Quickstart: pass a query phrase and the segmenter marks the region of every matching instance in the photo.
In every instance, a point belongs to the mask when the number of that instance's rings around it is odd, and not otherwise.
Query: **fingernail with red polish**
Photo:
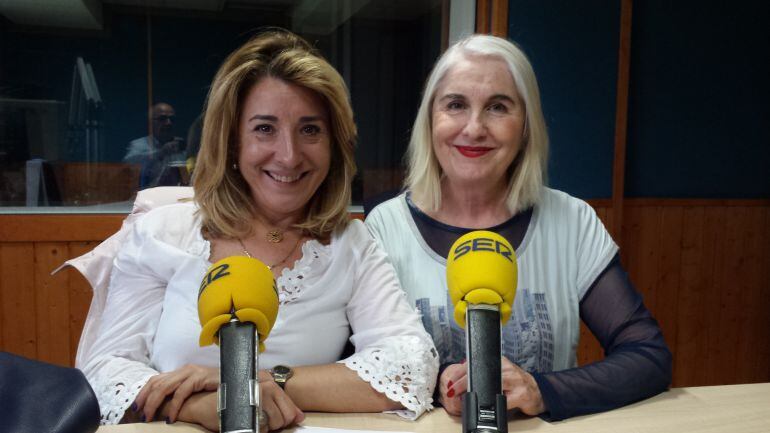
[[[454,389],[449,389],[448,393],[447,394],[448,397],[450,398],[454,397],[455,393]]]
[[[453,385],[453,381],[449,380],[451,381],[448,381],[447,386],[449,388],[451,388]]]

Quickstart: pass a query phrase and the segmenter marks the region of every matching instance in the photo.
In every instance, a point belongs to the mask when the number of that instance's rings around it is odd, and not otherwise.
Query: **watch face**
[[[277,365],[279,366],[275,366],[272,370],[274,374],[283,375],[289,374],[292,371],[289,367],[281,365]]]

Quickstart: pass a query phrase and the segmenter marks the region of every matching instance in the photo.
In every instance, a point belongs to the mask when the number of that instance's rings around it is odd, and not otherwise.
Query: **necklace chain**
[[[272,271],[272,269],[281,264],[285,262],[291,255],[295,250],[299,244],[302,237],[301,234],[294,245],[289,251],[283,259],[276,263],[267,265],[268,269]],[[246,247],[242,239],[238,238],[239,243],[242,248],[243,252],[246,256],[250,258],[254,258],[249,252]]]

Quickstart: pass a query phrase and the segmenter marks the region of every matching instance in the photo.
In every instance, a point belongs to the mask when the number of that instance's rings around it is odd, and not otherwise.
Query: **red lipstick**
[[[473,158],[480,157],[492,150],[492,148],[484,147],[459,146],[458,146],[455,146],[462,155],[466,157]]]

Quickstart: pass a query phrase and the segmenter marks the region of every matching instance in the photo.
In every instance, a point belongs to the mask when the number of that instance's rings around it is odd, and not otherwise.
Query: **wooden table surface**
[[[599,414],[578,417],[550,424],[538,418],[515,416],[509,422],[509,432],[590,433],[644,432],[657,433],[688,433],[692,432],[733,433],[770,433],[770,383],[755,384],[678,388],[673,389],[647,400],[622,408]],[[308,413],[302,425],[309,426],[351,429],[424,433],[431,432],[462,432],[460,419],[448,416],[441,408],[423,415],[417,422],[403,420],[394,415],[376,414],[342,414]],[[132,424],[101,427],[97,433],[133,433],[152,432],[167,433],[206,432],[198,426],[181,423],[170,425],[160,422],[147,424]],[[287,433],[295,433],[296,428],[283,430]]]

